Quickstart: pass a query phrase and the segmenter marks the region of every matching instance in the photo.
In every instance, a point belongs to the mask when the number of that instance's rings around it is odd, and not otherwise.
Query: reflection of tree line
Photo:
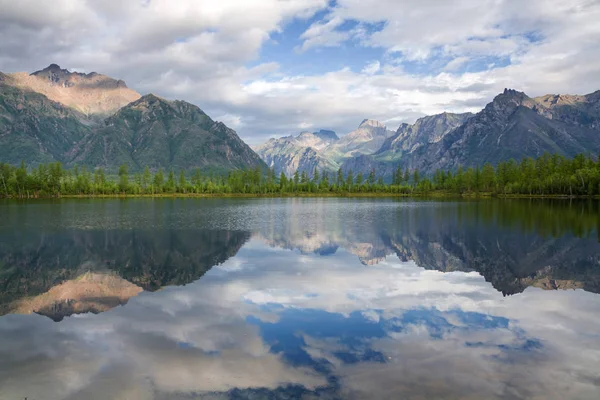
[[[61,282],[77,278],[89,270],[111,270],[123,278],[147,290],[155,290],[166,285],[182,285],[197,280],[213,266],[223,262],[236,253],[250,237],[250,233],[241,231],[209,230],[186,230],[126,231],[111,230],[107,231],[62,231],[45,234],[31,231],[12,232],[0,239],[0,314],[14,300],[43,293]]]
[[[586,201],[558,200],[523,199],[519,200],[489,201],[481,201],[474,204],[459,204],[459,213],[467,218],[478,220],[479,219],[489,224],[496,224],[502,227],[514,229],[520,229],[522,233],[536,233],[544,237],[558,237],[568,234],[581,238],[591,238],[595,232],[596,239],[600,241],[600,202],[594,200]]]

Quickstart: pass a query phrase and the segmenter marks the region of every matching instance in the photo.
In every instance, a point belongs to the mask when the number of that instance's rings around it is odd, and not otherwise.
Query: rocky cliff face
[[[440,142],[448,133],[465,123],[465,122],[474,115],[470,113],[459,114],[444,113],[436,115],[428,116],[419,119],[412,125],[404,123],[400,125],[395,135],[387,139],[381,147],[375,154],[382,157],[394,157],[401,154],[414,152],[421,147]]]
[[[124,82],[95,73],[86,74],[72,73],[54,64],[30,75],[22,73],[0,75],[0,161],[18,165],[22,160],[29,165],[59,161],[68,167],[76,165],[92,168],[103,167],[114,173],[122,163],[128,163],[131,172],[141,171],[144,167],[188,170],[200,168],[206,171],[222,172],[240,168],[266,167],[261,159],[230,129],[222,123],[214,121],[196,106],[182,101],[168,101],[153,95],[142,96],[127,88]]]

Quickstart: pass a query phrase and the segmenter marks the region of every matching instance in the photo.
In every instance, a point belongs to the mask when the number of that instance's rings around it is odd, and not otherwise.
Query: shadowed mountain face
[[[541,99],[532,99],[523,93],[512,90],[505,90],[481,111],[455,130],[449,133],[439,142],[416,151],[406,158],[403,164],[411,168],[416,168],[430,172],[438,168],[455,169],[460,165],[467,166],[481,165],[486,162],[493,164],[512,158],[519,160],[524,157],[539,157],[545,152],[556,153],[571,157],[580,153],[600,151],[600,115],[597,110],[600,106],[597,93],[586,96],[566,96],[573,99],[572,104],[560,104]]]
[[[54,64],[30,75],[25,73],[0,74],[0,161],[18,165],[22,160],[29,165],[58,161],[69,167],[77,165],[93,169],[100,166],[114,173],[122,163],[127,163],[131,172],[140,172],[147,166],[155,171],[159,169],[191,170],[199,168],[206,172],[224,172],[239,168],[248,169],[266,166],[259,157],[229,128],[222,123],[214,121],[195,105],[181,101],[168,101],[153,95],[142,96],[126,87],[125,82],[95,73],[83,74],[62,69]]]
[[[147,166],[154,170],[167,166],[176,170],[192,170],[200,167],[203,171],[212,170],[219,172],[235,169],[262,167],[265,163],[239,138],[237,134],[222,123],[214,121],[195,105],[181,101],[168,101],[153,95],[147,95],[123,108],[105,121],[104,126],[98,127],[74,147],[72,163],[93,165],[112,169],[125,162],[138,172]]]

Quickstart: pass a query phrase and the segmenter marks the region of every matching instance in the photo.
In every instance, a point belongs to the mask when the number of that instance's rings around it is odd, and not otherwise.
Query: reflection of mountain
[[[349,226],[340,222],[344,215],[329,216],[314,227],[315,231],[294,230],[297,219],[291,215],[289,223],[281,225],[285,231],[272,230],[260,233],[270,245],[320,254],[322,248],[335,249],[337,245],[358,256],[363,265],[379,264],[387,255],[395,254],[404,261],[413,260],[420,267],[448,272],[455,271],[477,271],[498,290],[507,295],[521,292],[529,286],[551,289],[579,288],[600,294],[600,244],[591,234],[598,221],[597,209],[586,204],[576,204],[541,202],[506,202],[500,205],[494,202],[475,203],[454,203],[433,207],[397,207],[391,214],[389,209],[381,210],[382,215],[372,216],[378,223]]]
[[[119,277],[116,273],[108,272],[87,272],[73,280],[69,280],[51,288],[46,292],[37,296],[24,298],[14,302],[11,306],[10,312],[20,314],[27,314],[36,313],[47,316],[56,321],[60,321],[66,316],[88,312],[97,313],[103,312],[120,305],[124,305],[132,297],[140,293],[143,289]]]
[[[100,312],[123,303],[143,289],[152,291],[167,285],[183,285],[199,279],[207,270],[234,255],[249,238],[250,234],[242,231],[204,230],[191,230],[127,231],[112,230],[108,231],[63,231],[44,234],[27,231],[7,235],[0,240],[0,315],[19,310],[42,313],[56,319],[79,312]],[[112,270],[115,274],[106,273],[106,269]]]

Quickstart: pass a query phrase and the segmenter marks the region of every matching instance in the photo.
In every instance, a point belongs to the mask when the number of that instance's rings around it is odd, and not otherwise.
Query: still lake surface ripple
[[[539,200],[423,201],[385,199],[76,199],[0,202],[0,400],[96,399],[599,399],[600,395],[600,257],[598,202],[544,201]]]

